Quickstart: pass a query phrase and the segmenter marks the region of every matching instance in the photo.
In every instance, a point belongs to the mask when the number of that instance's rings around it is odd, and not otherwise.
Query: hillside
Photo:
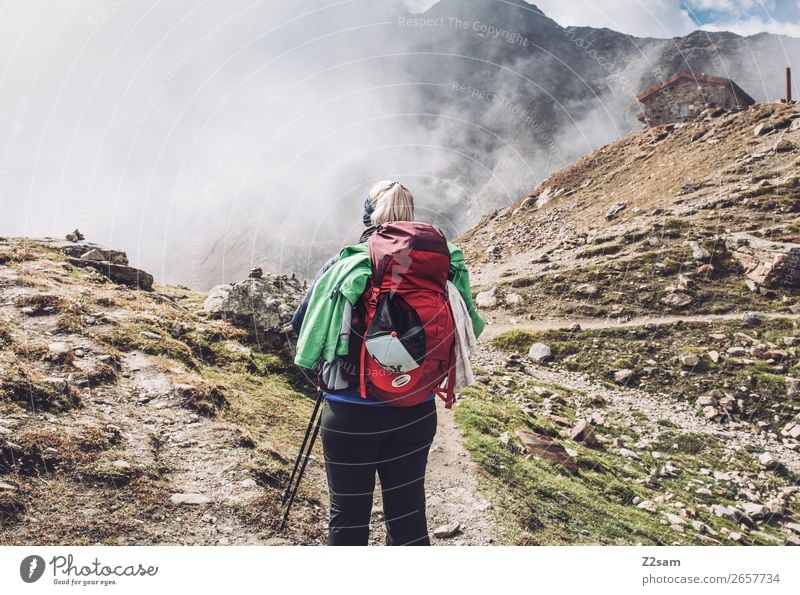
[[[800,361],[797,351],[799,313],[800,213],[800,106],[762,103],[743,113],[707,112],[695,122],[643,130],[595,151],[553,175],[512,206],[491,213],[460,239],[473,266],[476,300],[489,322],[482,358],[487,372],[479,386],[468,390],[459,414],[472,455],[481,461],[507,528],[519,543],[607,542],[799,544],[798,503],[800,460]],[[563,470],[560,476],[547,472],[547,461]]]
[[[279,488],[312,408],[303,393],[307,383],[288,362],[292,359],[233,323],[210,316],[202,306],[207,296],[184,288],[155,284],[150,292],[111,281],[105,274],[76,263],[64,250],[82,253],[93,247],[80,242],[0,239],[0,542],[7,544],[267,544],[284,540],[307,543],[320,541],[325,526],[319,521],[319,472],[313,469],[300,499],[298,519],[287,534],[276,537]],[[123,254],[98,248],[109,260]],[[296,299],[297,290],[286,293]]]

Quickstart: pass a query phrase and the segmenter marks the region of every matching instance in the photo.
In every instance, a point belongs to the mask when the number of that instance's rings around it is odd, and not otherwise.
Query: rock
[[[130,463],[122,459],[119,459],[112,462],[111,465],[113,468],[122,471],[129,471],[133,468]]]
[[[655,513],[657,512],[657,508],[653,502],[649,500],[645,500],[638,503],[637,507],[648,512]]]
[[[514,306],[522,304],[524,301],[523,297],[517,293],[508,293],[505,298],[505,303],[510,306]]]
[[[497,287],[493,287],[487,291],[479,292],[476,296],[474,302],[477,307],[489,309],[493,308],[497,305],[496,288]]]
[[[795,398],[800,397],[800,378],[797,378],[789,376],[785,376],[784,380],[786,387],[786,396],[789,398]]]
[[[595,429],[588,420],[582,419],[571,429],[570,438],[575,441],[582,442],[590,446],[596,445],[598,442]]]
[[[676,525],[681,526],[685,524],[685,519],[682,517],[673,513],[668,513],[665,515],[667,522],[671,525]]]
[[[68,241],[73,242],[79,242],[85,239],[85,236],[76,228],[73,232],[69,233],[65,236]]]
[[[170,501],[176,505],[203,505],[212,503],[212,500],[208,497],[204,495],[196,493],[175,493],[170,496]]]
[[[574,333],[576,332],[580,332],[582,329],[581,325],[578,323],[574,323],[570,325],[569,330]]]
[[[709,352],[708,350],[708,355],[711,360],[713,363],[717,363],[720,359],[720,355],[718,351],[714,350],[710,350]]]
[[[156,340],[159,340],[163,337],[157,333],[150,331],[140,331],[139,335],[145,338]]]
[[[680,363],[685,367],[692,368],[696,366],[700,363],[700,359],[698,355],[691,353],[687,352],[680,355],[679,358]]]
[[[248,347],[232,341],[228,341],[223,345],[228,352],[245,356],[249,356],[252,354],[252,350]]]
[[[777,242],[760,238],[744,232],[728,234],[725,238],[725,243],[732,256],[744,267],[746,277],[755,283],[756,289],[763,287],[770,288],[776,288],[780,286],[800,287],[800,244],[785,242]]]
[[[707,419],[713,419],[719,415],[719,411],[715,407],[711,406],[707,406],[702,409],[704,417]]]
[[[743,356],[747,354],[747,350],[743,347],[739,346],[734,346],[727,349],[726,352],[729,356],[735,357],[739,357]]]
[[[528,353],[528,357],[539,363],[543,363],[552,359],[552,353],[550,348],[545,344],[536,342],[530,347]]]
[[[623,202],[618,202],[613,205],[607,212],[605,216],[608,221],[612,220],[616,218],[620,212],[627,208],[627,203]]]
[[[724,505],[715,504],[710,507],[711,511],[715,516],[720,517],[724,519],[736,522],[737,516],[735,509]]]
[[[747,326],[753,327],[758,326],[762,324],[764,320],[764,316],[762,314],[755,312],[749,311],[742,314],[742,322]]]
[[[252,478],[248,478],[239,482],[240,486],[247,489],[254,488],[257,486],[257,482]]]
[[[624,384],[628,383],[634,376],[635,372],[630,369],[622,369],[614,372],[614,379],[617,383]]]
[[[699,242],[693,240],[689,240],[685,243],[690,248],[692,255],[693,260],[698,261],[704,261],[708,260],[711,256],[711,254],[708,250],[701,246]]]
[[[775,126],[769,122],[765,122],[757,125],[754,129],[754,136],[761,136],[773,131]]]
[[[105,254],[100,250],[96,248],[92,248],[81,255],[80,258],[85,260],[100,261],[104,261],[108,260]]]
[[[759,464],[764,467],[768,469],[774,468],[778,466],[778,462],[770,452],[762,452],[758,457]]]
[[[248,277],[251,278],[259,279],[263,277],[263,269],[260,267],[255,267],[250,270]]]
[[[594,285],[589,283],[585,283],[580,285],[576,287],[575,292],[577,294],[586,297],[595,297],[599,292],[598,288]]]
[[[714,265],[706,263],[699,266],[697,269],[698,274],[707,276],[713,273],[715,269]]]
[[[572,474],[578,474],[578,467],[574,458],[570,456],[566,449],[551,438],[533,433],[529,431],[519,430],[515,434],[521,441],[527,452],[532,456],[556,466],[560,466]]]
[[[800,523],[784,523],[783,527],[795,533],[800,534]]]
[[[757,503],[748,502],[742,505],[742,509],[744,513],[754,519],[759,519],[764,518],[770,515],[770,512],[767,506]]]
[[[71,347],[69,343],[60,341],[48,344],[48,352],[53,355],[63,355],[71,351]]]
[[[17,491],[17,487],[9,483],[2,481],[0,481],[0,492],[2,492]]]
[[[792,152],[796,149],[796,145],[792,142],[787,139],[781,139],[775,146],[775,151],[779,153]]]
[[[635,452],[629,449],[625,448],[620,448],[619,450],[619,454],[625,457],[630,458],[636,460],[640,460],[640,459],[639,455]]]
[[[732,531],[728,534],[728,538],[733,541],[738,542],[742,542],[744,539],[744,535],[741,533],[736,531]]]
[[[53,387],[56,391],[60,393],[64,393],[67,389],[68,385],[68,381],[64,378],[58,377],[46,377],[44,380],[45,383]]]
[[[443,539],[451,537],[457,533],[460,529],[460,523],[453,523],[451,524],[447,524],[437,527],[433,532],[434,537],[439,539]]]
[[[148,291],[152,290],[152,286],[154,281],[153,276],[146,272],[129,266],[105,261],[97,261],[72,257],[68,257],[68,261],[75,266],[92,269],[104,275],[116,283]]]
[[[304,293],[302,283],[292,276],[264,274],[260,279],[251,277],[231,285],[221,285],[213,287],[204,303],[203,308],[211,317],[224,319],[251,329],[254,327],[260,332],[276,335],[280,334],[285,325],[289,321]]]
[[[692,303],[693,299],[690,295],[679,291],[676,291],[665,296],[660,300],[663,304],[674,307],[685,307]]]

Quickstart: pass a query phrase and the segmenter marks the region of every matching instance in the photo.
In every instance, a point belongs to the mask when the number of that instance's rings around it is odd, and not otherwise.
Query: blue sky
[[[800,2],[796,0],[771,0],[754,1],[740,0],[736,1],[726,0],[684,0],[681,4],[681,9],[688,13],[692,20],[701,27],[708,26],[716,28],[724,24],[740,25],[745,24],[755,30],[760,24],[764,24],[764,30],[769,30],[770,25],[780,28],[800,24]]]

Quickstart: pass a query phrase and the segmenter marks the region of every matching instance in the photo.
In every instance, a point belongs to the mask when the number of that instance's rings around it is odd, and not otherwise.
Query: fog
[[[510,24],[493,38],[491,31],[402,25],[404,11],[426,5],[396,1],[188,1],[81,0],[68,3],[10,1],[0,11],[0,235],[61,236],[78,227],[91,241],[127,251],[133,264],[153,273],[158,281],[180,283],[201,289],[240,278],[251,265],[270,271],[310,276],[323,258],[359,238],[361,204],[371,183],[384,178],[398,178],[415,193],[419,218],[439,224],[454,238],[488,210],[514,201],[560,165],[637,127],[633,97],[654,57],[642,53],[624,67],[623,84],[614,89],[566,68],[566,54],[582,53],[569,39],[559,40],[565,55],[538,56],[534,67]],[[504,23],[513,23],[520,8],[506,1],[495,8]],[[575,87],[574,101],[556,97],[566,85]],[[759,100],[775,91],[764,86]]]

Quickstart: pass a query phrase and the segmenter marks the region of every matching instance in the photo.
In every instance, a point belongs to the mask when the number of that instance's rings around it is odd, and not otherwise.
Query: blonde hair
[[[396,221],[414,221],[414,209],[413,196],[407,188],[398,182],[389,180],[384,180],[373,185],[369,192],[369,198],[376,208],[370,217],[373,225],[379,225]]]

